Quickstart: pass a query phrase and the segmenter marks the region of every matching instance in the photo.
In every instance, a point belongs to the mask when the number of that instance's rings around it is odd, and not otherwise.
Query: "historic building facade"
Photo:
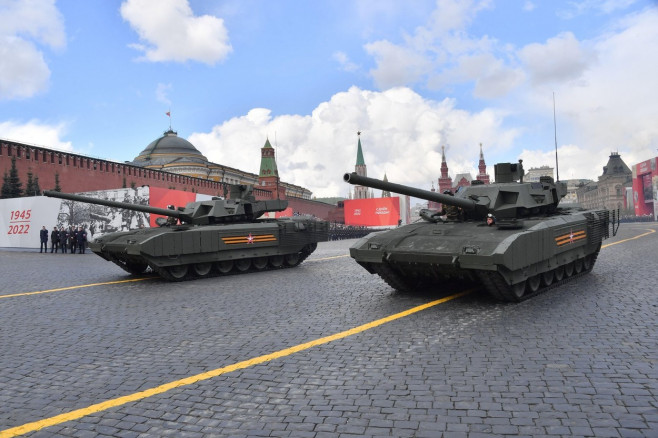
[[[523,177],[524,182],[539,182],[541,177],[547,176],[553,178],[554,168],[546,165],[535,168],[531,168],[525,172],[524,179]]]
[[[628,214],[628,203],[626,198],[627,188],[632,186],[632,172],[621,158],[618,152],[612,152],[610,156],[607,165],[603,167],[603,171],[602,175],[598,177],[598,181],[585,184],[577,189],[577,195],[578,201],[584,209],[598,209],[619,210]]]

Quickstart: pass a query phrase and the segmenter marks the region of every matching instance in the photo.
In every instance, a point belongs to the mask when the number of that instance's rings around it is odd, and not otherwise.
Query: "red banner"
[[[176,207],[185,207],[187,204],[196,200],[196,194],[191,192],[153,187],[149,187],[149,205],[153,207],[163,208],[167,208],[167,205],[173,205]],[[151,214],[149,222],[151,227],[157,227],[155,220],[159,217],[164,217],[159,215]]]
[[[397,197],[387,197],[385,198],[375,198],[351,200],[344,200],[344,206],[345,224],[356,226],[397,226],[400,218],[400,199]]]

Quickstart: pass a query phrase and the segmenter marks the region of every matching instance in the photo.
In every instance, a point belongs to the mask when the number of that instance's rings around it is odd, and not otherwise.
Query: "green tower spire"
[[[278,172],[276,163],[275,158],[275,152],[268,139],[267,139],[265,144],[261,150],[261,161],[260,168],[259,177],[278,177]]]
[[[363,155],[362,148],[360,140],[360,132],[358,132],[358,137],[359,135],[358,142],[357,156],[356,165],[359,166],[365,166],[365,163]]]

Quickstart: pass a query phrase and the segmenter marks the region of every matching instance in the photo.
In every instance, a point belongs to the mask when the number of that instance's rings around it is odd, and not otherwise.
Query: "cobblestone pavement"
[[[622,241],[658,228],[655,224],[625,224],[601,252],[593,273],[520,304],[500,304],[478,291],[340,339],[295,352],[288,348],[338,333],[461,291],[454,286],[430,296],[396,293],[376,276],[372,276],[346,256],[353,241],[326,242],[298,268],[172,284],[153,277],[143,281],[102,284],[134,278],[97,256],[27,252],[0,252],[0,352],[0,437],[16,435],[1,431],[42,420],[42,429],[23,436],[122,437],[285,436],[302,437],[402,436],[427,437],[541,436],[658,437],[658,232],[634,240]],[[235,370],[217,371],[214,377],[202,374],[275,352],[281,353]],[[139,393],[160,386],[158,394]],[[196,375],[198,382],[181,380]]]

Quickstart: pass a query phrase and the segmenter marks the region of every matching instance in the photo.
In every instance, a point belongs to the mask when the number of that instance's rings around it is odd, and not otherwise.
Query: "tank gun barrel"
[[[161,215],[181,219],[185,219],[185,215],[180,211],[160,208],[137,204],[132,204],[123,202],[99,199],[87,197],[79,195],[65,193],[53,191],[44,191],[43,193],[45,196],[81,202],[106,206],[111,207],[131,210]]]
[[[475,211],[478,205],[475,201],[442,194],[384,181],[368,177],[361,176],[355,173],[345,173],[343,178],[345,182],[355,185],[359,185],[389,191],[422,199],[455,206],[459,207],[466,211]]]

